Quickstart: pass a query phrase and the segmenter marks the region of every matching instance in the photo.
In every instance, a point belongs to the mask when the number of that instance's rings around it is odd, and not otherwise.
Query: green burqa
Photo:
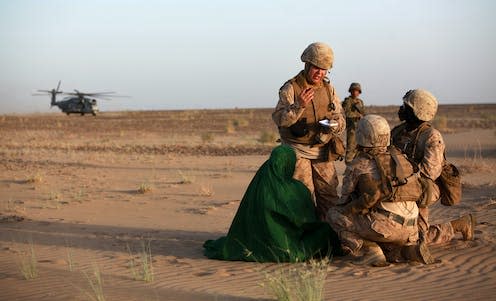
[[[333,232],[328,224],[317,220],[314,207],[309,190],[300,182],[292,178],[295,169],[296,157],[292,148],[280,145],[273,150],[269,159],[260,168],[251,182],[241,202],[227,235],[216,240],[209,240],[204,243],[204,254],[208,257],[213,259],[267,262],[301,262],[313,257],[329,255],[332,249],[339,246],[337,235]]]

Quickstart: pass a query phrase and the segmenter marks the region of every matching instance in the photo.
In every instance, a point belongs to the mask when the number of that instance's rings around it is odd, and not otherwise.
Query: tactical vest
[[[392,129],[391,134],[391,140],[392,144],[399,148],[407,157],[418,165],[423,160],[424,154],[424,149],[418,148],[417,145],[419,141],[420,135],[425,131],[431,131],[432,128],[429,122],[423,122],[416,131],[411,137],[406,137],[402,134],[406,131],[406,123],[401,124]]]
[[[408,201],[417,202],[422,194],[422,187],[418,178],[415,173],[414,165],[402,154],[400,150],[391,145],[386,152],[375,154],[360,152],[358,156],[364,157],[370,160],[374,160],[380,173],[380,183],[369,174],[360,175],[358,190],[362,193],[366,193],[373,195],[376,191],[380,191],[380,197],[379,202],[406,202]],[[369,208],[375,204],[364,204]]]
[[[462,194],[461,176],[456,166],[446,161],[446,155],[444,152],[443,156],[444,158],[442,172],[439,178],[435,182],[438,186],[440,190],[440,197],[442,205],[450,206],[455,205],[461,202]],[[415,134],[415,137],[409,137],[408,141],[403,141],[402,138],[404,138],[402,134],[406,131],[406,123],[403,123],[394,128],[391,132],[391,140],[394,145],[398,147],[417,165],[421,162],[424,156],[424,149],[418,148],[419,138],[422,133],[428,131],[432,131],[431,123],[425,122],[420,125]],[[431,200],[427,195],[423,202],[425,207],[433,203],[438,200]],[[428,181],[424,181],[424,190],[428,191],[430,185],[434,185],[434,182]]]
[[[306,133],[303,137],[298,137],[294,135],[290,128],[286,127],[279,127],[279,130],[281,138],[286,141],[300,144],[317,145],[316,137],[320,133],[321,125],[317,122],[324,119],[330,119],[332,113],[335,109],[335,105],[332,101],[334,98],[334,91],[326,80],[322,80],[322,85],[317,88],[314,88],[314,98],[305,108],[299,119],[299,121],[306,119]],[[297,101],[297,98],[300,93],[307,88],[311,87],[315,87],[308,84],[305,78],[304,71],[301,71],[297,76],[288,81],[292,85],[294,92],[294,100]]]

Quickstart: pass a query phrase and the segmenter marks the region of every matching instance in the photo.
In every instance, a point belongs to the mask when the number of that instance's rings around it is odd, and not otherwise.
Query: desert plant
[[[311,260],[305,263],[299,263],[288,266],[286,265],[276,269],[274,271],[265,273],[265,282],[261,285],[279,301],[322,301],[323,297],[324,285],[327,274],[329,259]]]
[[[181,178],[178,184],[190,184],[194,182],[194,177],[191,176],[186,174],[181,171],[178,171],[179,174]]]
[[[228,121],[225,129],[226,133],[231,134],[235,133],[236,132],[236,128],[234,124],[233,125],[232,121]]]
[[[93,269],[91,274],[89,276],[87,272],[82,271],[89,284],[91,289],[91,293],[85,292],[89,299],[93,301],[105,301],[105,297],[103,291],[103,280],[99,267],[95,264],[93,264]]]
[[[43,181],[43,177],[40,173],[36,173],[31,175],[26,179],[26,183],[41,183]]]
[[[274,143],[276,140],[276,135],[272,132],[266,131],[262,131],[260,134],[258,141],[259,142],[263,144],[270,143]]]
[[[211,185],[203,184],[201,185],[200,185],[198,193],[199,196],[205,196],[209,197],[214,195],[214,191],[212,186]]]
[[[434,125],[437,129],[441,130],[445,130],[448,129],[448,119],[447,117],[443,115],[440,115],[436,117],[434,121]]]
[[[19,268],[23,278],[27,280],[37,278],[38,274],[36,254],[35,254],[33,241],[30,239],[28,242],[28,246],[27,250],[21,252],[19,260]]]
[[[74,267],[75,267],[73,258],[73,254],[71,248],[67,247],[66,248],[66,254],[67,258],[66,261],[68,265],[69,271],[74,271]]]
[[[214,137],[213,133],[209,132],[202,132],[200,136],[203,143],[206,143],[213,142],[214,138]]]
[[[152,191],[152,187],[149,183],[145,181],[146,182],[142,182],[139,186],[137,192],[143,194],[147,193]]]
[[[151,242],[149,241],[146,242],[142,241],[141,244],[141,250],[138,255],[138,259],[135,259],[135,256],[130,249],[129,244],[127,247],[130,258],[129,267],[133,276],[133,279],[148,282],[152,282],[154,279],[154,274],[152,261],[153,261],[151,250]]]

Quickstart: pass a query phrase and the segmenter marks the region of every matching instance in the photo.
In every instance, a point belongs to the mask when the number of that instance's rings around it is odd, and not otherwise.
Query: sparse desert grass
[[[103,279],[99,268],[97,264],[93,264],[93,267],[91,273],[87,274],[89,273],[83,271],[83,274],[88,282],[89,285],[91,290],[90,292],[85,291],[86,296],[91,300],[94,301],[104,301],[106,300],[104,295],[103,288]]]
[[[232,123],[232,121],[228,121],[225,128],[225,132],[229,134],[234,134],[236,132],[236,128]]]
[[[8,199],[8,200],[4,202],[2,208],[1,207],[1,212],[10,213],[24,213],[26,212],[26,208],[23,201],[18,200],[16,201],[12,199]]]
[[[130,258],[129,267],[134,280],[149,282],[151,282],[154,280],[153,259],[151,249],[151,241],[149,240],[146,242],[141,240],[141,249],[139,253],[135,255],[130,248],[129,245],[127,247]]]
[[[434,127],[438,129],[439,130],[444,131],[448,130],[448,119],[447,117],[443,115],[439,115],[438,117],[437,115],[433,122]]]
[[[137,190],[138,193],[143,194],[151,192],[153,189],[150,183],[146,181],[140,184]]]
[[[73,254],[72,248],[68,246],[66,246],[66,260],[68,267],[69,271],[74,271],[75,267],[74,259]]]
[[[204,196],[209,197],[214,195],[214,190],[212,186],[207,184],[201,184],[198,191],[198,195],[200,196]]]
[[[478,147],[471,150],[465,149],[464,159],[462,163],[458,167],[461,172],[467,174],[481,172],[489,172],[494,168],[482,157],[482,149],[480,143],[479,143]]]
[[[195,178],[192,176],[185,173],[180,170],[178,171],[180,178],[178,184],[190,184],[194,182]]]
[[[259,136],[258,141],[259,142],[263,144],[266,144],[275,143],[277,138],[276,139],[276,135],[274,132],[266,131],[262,131]]]
[[[80,203],[82,202],[84,197],[85,197],[86,194],[84,188],[80,188],[74,195],[74,200]]]
[[[201,133],[200,137],[202,142],[205,143],[209,143],[214,141],[214,137],[213,133],[209,132],[205,132]]]
[[[21,250],[18,256],[18,266],[21,274],[24,279],[28,280],[37,278],[38,276],[37,260],[32,239],[31,238],[28,240],[28,244],[25,249]]]
[[[37,172],[37,173],[32,174],[28,176],[25,182],[33,184],[40,183],[43,181],[43,175],[41,173]]]
[[[236,118],[232,120],[232,123],[235,128],[239,128],[246,127],[250,124],[248,120],[243,118]]]
[[[328,271],[329,259],[323,259],[321,260],[311,260],[307,263],[284,265],[281,267],[277,267],[274,271],[265,273],[265,282],[261,284],[265,289],[279,301],[322,301],[325,281]]]

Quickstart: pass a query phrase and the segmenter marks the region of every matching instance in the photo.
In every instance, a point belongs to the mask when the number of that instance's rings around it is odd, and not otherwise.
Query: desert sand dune
[[[270,120],[270,110],[242,110],[104,113],[95,118],[54,114],[0,116],[0,300],[91,300],[96,297],[90,285],[96,266],[102,275],[104,300],[274,300],[262,286],[265,274],[289,265],[209,260],[201,254],[204,240],[216,238],[226,233],[247,185],[276,142],[275,130]],[[448,149],[447,157],[463,171],[464,193],[462,204],[452,207],[434,205],[431,215],[433,222],[444,222],[473,211],[478,221],[475,241],[462,241],[460,237],[448,244],[431,248],[439,262],[429,265],[395,264],[379,268],[356,266],[339,257],[332,259],[325,284],[325,300],[492,300],[496,292],[496,185],[493,171],[496,165],[495,121],[486,116],[496,111],[496,105],[484,105],[485,117],[479,116],[477,105],[440,107],[440,116],[451,117],[446,124],[440,119]],[[154,281],[135,280],[130,263],[138,266],[144,249],[150,245]],[[21,261],[28,259],[32,246],[37,277],[25,281],[20,269]],[[396,108],[373,108],[393,121]],[[338,161],[337,168],[341,175],[345,165]],[[197,125],[197,119],[212,121]]]

